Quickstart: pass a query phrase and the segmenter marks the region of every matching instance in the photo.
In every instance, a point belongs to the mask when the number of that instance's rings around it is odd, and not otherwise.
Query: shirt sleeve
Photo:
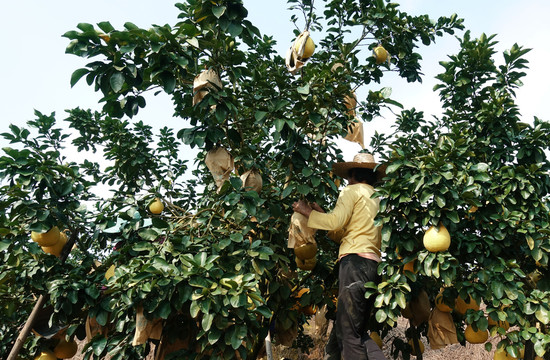
[[[340,194],[334,209],[329,213],[321,213],[314,210],[310,214],[308,222],[308,227],[317,229],[333,231],[342,229],[347,224],[351,217],[355,203],[355,197],[353,192],[349,188],[345,188]]]
[[[336,230],[330,231],[327,233],[327,235],[332,241],[338,244],[340,244],[344,235],[345,231],[342,229],[338,229],[340,230]]]

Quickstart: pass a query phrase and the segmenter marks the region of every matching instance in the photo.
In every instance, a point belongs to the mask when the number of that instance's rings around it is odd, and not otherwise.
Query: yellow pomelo
[[[67,236],[65,233],[61,232],[60,234],[59,241],[55,244],[52,246],[48,247],[42,246],[42,250],[46,253],[54,255],[58,257],[59,257],[64,247],[67,242]]]
[[[306,243],[299,246],[295,247],[294,248],[294,252],[296,256],[297,257],[302,260],[310,259],[314,257],[316,257],[315,256],[317,252],[317,247],[316,243]]]
[[[34,358],[34,360],[57,360],[57,358],[52,351],[48,350],[43,350],[39,355]]]
[[[305,307],[303,307],[299,310],[306,315],[315,315],[317,311],[317,306],[313,305],[309,305]]]
[[[508,330],[510,327],[510,323],[509,325],[508,321],[498,321],[498,322],[494,320],[489,316],[488,317],[488,323],[489,327],[499,326],[505,330]]]
[[[164,205],[160,199],[159,198],[155,198],[155,200],[149,205],[149,209],[152,214],[160,214],[164,209]]]
[[[411,353],[413,356],[418,356],[417,350],[414,345],[414,342],[411,338],[408,342],[411,347],[412,348]],[[423,341],[418,340],[420,353],[421,354],[423,353],[425,348],[423,343],[421,342]]]
[[[425,233],[423,238],[423,242],[424,246],[428,251],[432,252],[436,252],[445,251],[449,248],[450,244],[450,237],[449,233],[445,227],[440,223],[438,230],[433,226],[428,229]]]
[[[73,341],[65,341],[65,339],[62,339],[54,349],[54,354],[57,358],[62,359],[68,359],[74,357],[77,352],[78,348],[77,342]]]
[[[506,347],[500,347],[495,351],[493,359],[496,360],[515,360],[518,358],[511,356],[513,355],[508,354],[505,348]]]
[[[301,288],[298,292],[296,296],[293,298],[297,298],[296,303],[291,309],[294,310],[298,310],[306,315],[314,315],[317,311],[317,306],[313,305],[309,305],[302,307],[299,300],[302,296],[310,291],[310,289],[308,288]]]
[[[109,43],[110,39],[110,36],[106,34],[99,34],[101,35],[97,35],[107,43]]]
[[[417,272],[414,268],[416,260],[417,259],[414,259],[410,261],[403,266],[403,272],[408,271],[412,272],[416,274]]]
[[[60,235],[60,231],[58,227],[54,225],[48,232],[44,233],[39,233],[32,231],[31,234],[31,239],[37,243],[38,243],[38,245],[46,247],[50,247],[54,245],[59,241]]]
[[[435,302],[437,309],[443,312],[447,312],[448,313],[452,311],[452,310],[453,309],[443,302],[443,295],[444,294],[440,293],[436,296],[435,301]]]
[[[469,303],[465,303],[467,302],[459,296],[457,298],[455,302],[455,308],[454,308],[459,314],[464,315],[467,311],[468,309],[472,309],[475,311],[479,310],[479,305],[470,295],[469,298]]]
[[[302,270],[313,270],[313,268],[315,268],[317,260],[316,261],[316,257],[314,257],[310,259],[302,260],[297,257],[295,257],[295,261],[298,268]]]
[[[475,331],[472,326],[473,325],[468,325],[464,331],[465,339],[469,342],[473,344],[480,344],[484,343],[488,340],[489,334],[487,330],[483,331],[478,329],[478,331]]]
[[[377,64],[381,64],[389,60],[389,53],[383,46],[379,45],[373,49],[373,56],[375,57],[375,61]]]
[[[313,55],[315,49],[315,45],[314,42],[309,35],[305,35],[301,34],[296,40],[294,44],[294,49],[296,53],[299,57],[301,59],[307,59]],[[303,45],[303,53],[300,53]],[[305,40],[305,46],[303,43]]]
[[[373,331],[370,334],[371,339],[377,344],[380,349],[382,349],[383,345],[383,342],[379,334],[378,333]]]

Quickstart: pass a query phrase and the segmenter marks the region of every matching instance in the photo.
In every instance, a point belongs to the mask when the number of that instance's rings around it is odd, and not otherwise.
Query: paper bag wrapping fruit
[[[316,232],[316,229],[313,229],[307,226],[308,218],[301,214],[300,213],[294,212],[291,217],[289,229],[288,248],[295,248],[307,243],[315,243],[315,239],[314,236]]]
[[[360,119],[356,118],[355,118],[353,122],[349,124],[348,129],[348,133],[347,135],[344,139],[349,141],[358,143],[363,149],[365,148],[364,143],[364,138],[363,123]]]
[[[106,337],[108,334],[108,329],[106,326],[102,326],[97,322],[95,317],[92,317],[88,316],[85,324],[86,338],[88,342],[92,340],[96,335],[100,334]]]
[[[348,110],[348,114],[355,117],[355,109],[357,106],[357,98],[355,93],[353,92],[352,91],[351,95],[346,95],[344,98],[344,103],[346,107]]]
[[[262,188],[263,182],[261,175],[258,170],[254,169],[253,169],[246,172],[240,176],[241,180],[243,184],[243,188],[247,191],[255,191],[259,194],[260,193]]]
[[[430,316],[429,323],[428,336],[431,348],[434,349],[439,349],[451,344],[458,343],[455,324],[450,313],[443,312],[436,308],[434,308]]]
[[[289,72],[294,75],[305,63],[306,62],[298,60],[292,46],[288,49],[285,59],[285,64]]]
[[[194,354],[200,354],[200,348],[195,341],[198,329],[200,329],[200,323],[197,324],[196,320],[192,319],[189,313],[181,313],[166,321],[160,340],[155,349],[155,355],[154,360],[163,360],[167,357],[171,359],[176,359],[175,355],[169,355],[178,351],[195,349]],[[183,353],[177,359],[186,358]],[[201,355],[207,355],[206,351]]]
[[[209,69],[202,71],[199,75],[194,78],[193,87],[193,105],[197,104],[207,95],[210,90],[215,90],[222,89],[223,85],[219,76],[214,69]]]
[[[148,320],[143,313],[143,305],[138,305],[136,312],[136,323],[134,337],[132,343],[133,346],[137,346],[146,343],[149,338],[156,340],[160,340],[162,332],[162,319],[158,318],[153,320]]]
[[[415,296],[411,300],[407,305],[410,311],[411,316],[409,317],[410,321],[413,326],[417,326],[428,321],[430,317],[430,311],[431,307],[428,295],[423,289]]]
[[[308,39],[310,35],[309,31],[305,30],[298,36],[288,50],[285,59],[285,64],[287,68],[291,74],[295,74],[305,63],[308,59],[311,54],[305,54],[306,46]]]
[[[225,148],[221,147],[217,147],[210,150],[207,154],[205,160],[206,165],[212,174],[213,176],[219,192],[224,182],[228,180],[231,172],[233,171],[234,165],[234,161],[232,156]]]

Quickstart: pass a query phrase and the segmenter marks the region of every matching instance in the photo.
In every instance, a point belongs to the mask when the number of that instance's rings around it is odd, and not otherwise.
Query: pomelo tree
[[[386,159],[389,163],[386,181],[380,188],[379,194],[382,198],[379,220],[383,225],[383,237],[388,250],[397,248],[399,252],[388,251],[387,261],[380,268],[387,281],[372,289],[372,293],[378,293],[376,319],[380,322],[393,323],[400,314],[400,309],[422,289],[431,294],[431,301],[442,290],[442,302],[454,309],[453,317],[458,329],[468,324],[481,331],[489,329],[492,335],[501,336],[497,347],[503,347],[513,356],[518,358],[521,351],[526,350],[526,358],[533,358],[533,349],[541,357],[548,351],[550,342],[550,278],[548,268],[550,245],[549,211],[550,165],[548,159],[550,124],[536,117],[531,123],[523,122],[515,100],[515,91],[521,86],[527,64],[524,55],[530,50],[514,45],[503,54],[502,65],[497,65],[494,36],[483,35],[475,40],[468,31],[460,41],[461,50],[440,63],[443,69],[434,90],[438,91],[444,111],[442,116],[428,120],[421,111],[414,109],[403,111],[396,122]],[[450,232],[451,244],[447,251],[429,252],[423,244],[423,236],[428,227],[442,224]],[[458,296],[485,305],[485,309],[472,308],[461,315],[455,302]],[[412,271],[403,271],[403,265],[414,260]],[[458,339],[463,341],[463,331],[458,330]],[[388,144],[387,139],[380,139],[380,146]],[[421,330],[428,330],[425,323]]]
[[[336,248],[319,233],[317,264],[312,271],[297,270],[293,251],[287,247],[291,203],[301,196],[330,209],[337,196],[337,189],[329,165],[342,157],[333,140],[346,134],[355,114],[346,106],[346,97],[364,90],[355,112],[361,122],[368,122],[385,107],[400,107],[383,86],[383,76],[391,71],[403,78],[403,83],[421,81],[418,44],[431,45],[435,38],[462,28],[462,21],[455,16],[435,19],[403,13],[397,4],[380,1],[289,1],[297,28],[309,30],[316,43],[315,53],[295,75],[289,73],[282,56],[274,51],[275,41],[250,22],[241,0],[192,0],[176,4],[179,13],[175,24],[142,29],[129,22],[117,30],[108,22],[79,25],[64,35],[70,41],[67,52],[90,60],[72,75],[71,84],[84,80],[101,95],[102,112],[71,108],[65,121],[72,131],[63,130],[54,116],[40,113],[24,127],[12,125],[1,135],[11,143],[0,159],[1,252],[0,273],[0,355],[8,354],[37,299],[44,302],[45,336],[64,328],[66,337],[88,338],[85,358],[142,359],[156,343],[157,358],[257,358],[269,330],[280,343],[291,342],[298,331],[296,346],[308,347],[307,338],[299,334],[306,317],[301,307],[328,305],[331,312]],[[397,137],[379,135],[372,140],[371,151],[387,153],[388,182],[380,189],[387,261],[379,268],[388,280],[373,292],[380,293],[376,321],[390,327],[415,288],[424,287],[433,298],[440,285],[449,287],[445,298],[460,292],[484,300],[492,314],[524,326],[519,332],[506,335],[515,344],[529,339],[541,353],[547,343],[547,289],[542,280],[528,289],[524,275],[534,269],[545,273],[548,260],[547,224],[546,123],[536,120],[534,127],[520,123],[512,92],[520,78],[524,50],[514,47],[501,70],[492,64],[491,38],[478,41],[463,39],[463,52],[446,63],[440,90],[446,112],[440,121],[428,122],[414,109],[403,111],[397,122]],[[156,91],[169,94],[182,127],[173,129],[139,121],[139,111]],[[453,240],[450,251],[435,255],[421,251],[418,242],[424,227],[441,222],[449,228]],[[59,258],[45,253],[29,234],[46,232],[55,225],[68,234],[68,242]],[[213,176],[204,162],[209,152],[222,148],[229,152],[235,168],[226,179]],[[21,354],[31,356],[60,342],[56,336],[28,337]],[[396,247],[405,260],[418,257],[418,275],[400,275]],[[262,175],[262,188],[254,190],[244,187],[241,176],[251,169]],[[204,70],[213,70],[220,80],[210,80],[200,92],[193,82]],[[385,63],[371,53],[381,45],[391,55]],[[479,312],[465,315],[482,329],[485,325]],[[148,208],[159,197],[165,208],[158,214]],[[188,159],[188,148],[198,149],[197,159]],[[473,204],[479,211],[461,220]],[[152,326],[161,323],[161,333],[153,336]],[[90,161],[89,153],[99,154],[103,161]],[[408,353],[411,349],[397,344],[396,349]],[[109,188],[108,197],[98,190]]]

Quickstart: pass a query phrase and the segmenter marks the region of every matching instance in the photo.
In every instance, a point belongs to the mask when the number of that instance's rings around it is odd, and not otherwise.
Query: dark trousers
[[[340,259],[339,272],[339,289],[337,310],[335,326],[330,335],[326,348],[326,354],[325,359],[335,360],[341,357],[345,360],[386,360],[384,354],[367,333],[367,323],[374,304],[374,296],[366,300],[364,283],[371,281],[379,283],[380,277],[377,273],[378,262],[351,254]]]

